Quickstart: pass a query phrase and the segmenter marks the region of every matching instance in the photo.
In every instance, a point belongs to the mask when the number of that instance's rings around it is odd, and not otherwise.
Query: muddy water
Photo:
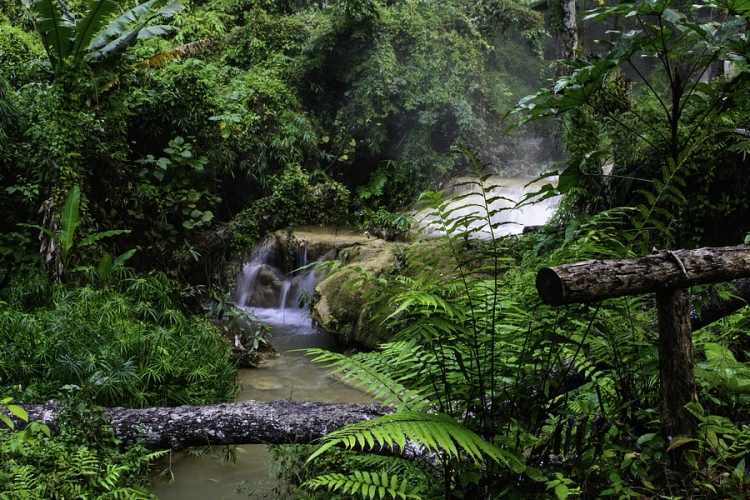
[[[309,318],[297,311],[274,309],[255,309],[255,313],[262,320],[273,325],[272,344],[280,352],[280,356],[269,359],[259,368],[240,370],[238,374],[243,389],[236,400],[272,400],[285,399],[327,402],[359,402],[368,403],[373,400],[362,392],[350,388],[330,378],[329,371],[314,364],[302,353],[293,350],[312,347],[335,349],[335,342],[328,334],[314,331],[311,327]],[[225,463],[213,458],[192,456],[185,453],[173,453],[171,459],[171,466],[175,481],[154,478],[150,490],[162,500],[213,500],[243,498],[276,498],[273,490],[277,483],[270,469],[272,464],[265,445],[248,445],[239,447],[243,452],[237,453],[236,463]],[[169,467],[169,460],[162,460],[156,467],[157,471]]]

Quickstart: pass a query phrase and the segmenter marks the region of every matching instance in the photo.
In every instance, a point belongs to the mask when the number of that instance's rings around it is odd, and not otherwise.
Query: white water
[[[483,196],[479,184],[463,184],[459,178],[458,185],[447,189],[448,199],[464,197],[458,200],[448,202],[444,210],[450,219],[456,219],[470,215],[474,219],[468,228],[476,230],[475,234],[477,238],[489,238],[521,233],[526,226],[536,226],[545,224],[553,214],[558,201],[557,197],[539,201],[532,198],[521,204],[529,194],[538,190],[539,185],[529,185],[532,179],[490,177],[485,184],[489,189]],[[427,234],[443,234],[442,223],[438,217],[430,214],[430,210],[421,210],[415,215],[418,229]]]
[[[268,266],[272,259],[276,249],[274,240],[269,238],[262,241],[253,251],[248,261],[243,265],[243,269],[237,279],[237,285],[233,299],[235,303],[241,306],[247,305],[252,300],[256,282],[261,269]]]
[[[314,330],[306,310],[297,307],[303,293],[313,293],[317,281],[320,277],[313,265],[303,271],[284,274],[273,266],[276,249],[273,242],[266,241],[254,251],[237,279],[237,288],[234,298],[238,306],[253,313],[257,320],[272,325],[270,342],[281,355],[264,360],[258,368],[238,370],[238,377],[242,389],[236,400],[274,400],[287,399],[301,401],[364,403],[372,402],[372,398],[335,380],[330,375],[330,370],[314,364],[298,349],[313,348],[336,349],[335,339],[325,332]],[[215,458],[194,456],[182,452],[172,454],[171,467],[175,481],[170,483],[167,479],[154,477],[150,491],[163,500],[215,500],[234,498],[276,498],[278,482],[271,468],[272,459],[264,445],[245,445],[239,447],[235,463],[223,463]],[[256,295],[265,297],[268,291],[256,290],[260,273],[281,281],[277,298],[270,300],[277,307],[251,307]],[[303,266],[309,265],[306,245],[300,245],[296,264]],[[154,468],[157,472],[170,466],[170,459],[164,459]],[[275,290],[277,282],[270,286]]]

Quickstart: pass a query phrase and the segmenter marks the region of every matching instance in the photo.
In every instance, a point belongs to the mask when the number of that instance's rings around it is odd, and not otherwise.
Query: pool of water
[[[255,314],[262,320],[274,326],[271,341],[280,354],[265,361],[259,368],[238,370],[238,376],[242,389],[236,400],[271,400],[288,399],[302,401],[357,403],[372,403],[372,398],[360,391],[351,388],[331,378],[329,370],[314,364],[303,353],[294,350],[314,347],[336,349],[335,340],[327,333],[313,330],[309,317],[294,310],[266,309],[256,309]],[[271,457],[264,445],[245,445],[237,447],[235,463],[226,462],[207,456],[195,456],[185,452],[173,453],[156,464],[150,491],[163,500],[213,500],[243,498],[277,498],[275,490],[278,483],[271,469]],[[171,468],[172,482],[168,477],[158,478],[158,472]]]

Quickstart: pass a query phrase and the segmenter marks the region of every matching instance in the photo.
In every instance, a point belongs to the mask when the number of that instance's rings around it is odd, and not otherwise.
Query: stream
[[[326,332],[314,330],[306,311],[298,308],[297,304],[313,291],[318,278],[312,266],[300,272],[295,270],[327,257],[323,254],[311,255],[308,246],[312,242],[298,241],[296,262],[281,262],[278,246],[267,239],[254,250],[237,279],[237,288],[233,298],[237,306],[253,312],[259,320],[272,326],[270,342],[280,354],[265,360],[258,368],[238,370],[238,379],[243,387],[236,400],[275,400],[286,399],[325,402],[370,403],[373,399],[364,393],[340,383],[330,376],[330,370],[313,364],[299,349],[310,348],[337,349],[335,339]],[[172,454],[155,465],[150,491],[163,500],[214,500],[238,498],[278,498],[274,491],[278,483],[271,470],[273,464],[265,445],[239,445],[235,463],[225,462],[215,458],[181,452]],[[493,199],[491,210],[499,211],[492,218],[492,225],[499,224],[496,235],[520,233],[525,225],[544,224],[552,213],[556,200],[550,200],[518,210],[509,208],[534,188],[526,187],[527,179],[499,179],[492,191]],[[169,467],[174,480],[157,477],[158,472]],[[462,207],[451,204],[450,210],[476,210],[475,206]],[[453,190],[458,195],[467,193],[466,187]],[[480,233],[490,233],[483,229]]]
[[[372,398],[333,379],[329,374],[330,370],[315,365],[301,353],[292,350],[314,347],[336,349],[335,341],[329,334],[313,330],[310,319],[301,310],[264,308],[254,310],[259,319],[273,326],[271,342],[281,355],[267,359],[259,368],[238,370],[238,376],[242,389],[236,400],[273,400],[286,399],[328,402],[372,403]],[[239,498],[276,498],[272,491],[277,485],[277,481],[270,471],[271,459],[265,445],[245,445],[237,447],[242,451],[237,453],[235,463],[229,463],[206,456],[194,456],[184,452],[172,453],[171,466],[175,481],[163,478],[154,478],[150,491],[163,500],[213,500]],[[169,459],[163,459],[155,467],[156,474],[169,466]]]

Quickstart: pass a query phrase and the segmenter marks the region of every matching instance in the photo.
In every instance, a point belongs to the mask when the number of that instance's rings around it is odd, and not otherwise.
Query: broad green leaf
[[[60,3],[56,0],[23,0],[34,20],[35,27],[41,38],[45,49],[53,66],[59,67],[70,54],[72,50],[76,34],[76,27],[75,20],[69,12],[60,8]]]
[[[61,217],[60,245],[63,254],[66,254],[73,246],[74,234],[79,224],[80,186],[74,186],[70,192],[65,203]]]
[[[100,279],[103,280],[107,278],[111,273],[113,269],[113,261],[112,257],[109,253],[105,253],[105,254],[100,261],[97,269],[97,273]]]
[[[673,439],[670,443],[669,448],[668,446],[667,451],[670,451],[676,448],[689,443],[697,442],[697,439],[688,437],[680,437]]]
[[[88,8],[85,17],[76,26],[76,38],[72,53],[75,57],[81,50],[85,50],[93,38],[111,19],[112,14],[118,10],[119,5],[112,0],[90,0]]]
[[[116,269],[124,265],[127,260],[128,260],[136,253],[137,249],[134,248],[125,252],[116,258],[113,264],[113,269]]]
[[[560,174],[557,188],[560,193],[565,193],[577,186],[583,176],[583,173],[577,165],[570,165]]]
[[[108,230],[91,235],[85,238],[79,243],[79,247],[87,246],[95,242],[105,238],[116,236],[122,234],[129,234],[132,230]]]
[[[22,407],[15,405],[9,405],[5,408],[18,418],[24,421],[28,421],[28,414]]]
[[[561,483],[556,486],[554,490],[556,495],[559,500],[566,500],[569,494],[569,487],[562,483]]]

